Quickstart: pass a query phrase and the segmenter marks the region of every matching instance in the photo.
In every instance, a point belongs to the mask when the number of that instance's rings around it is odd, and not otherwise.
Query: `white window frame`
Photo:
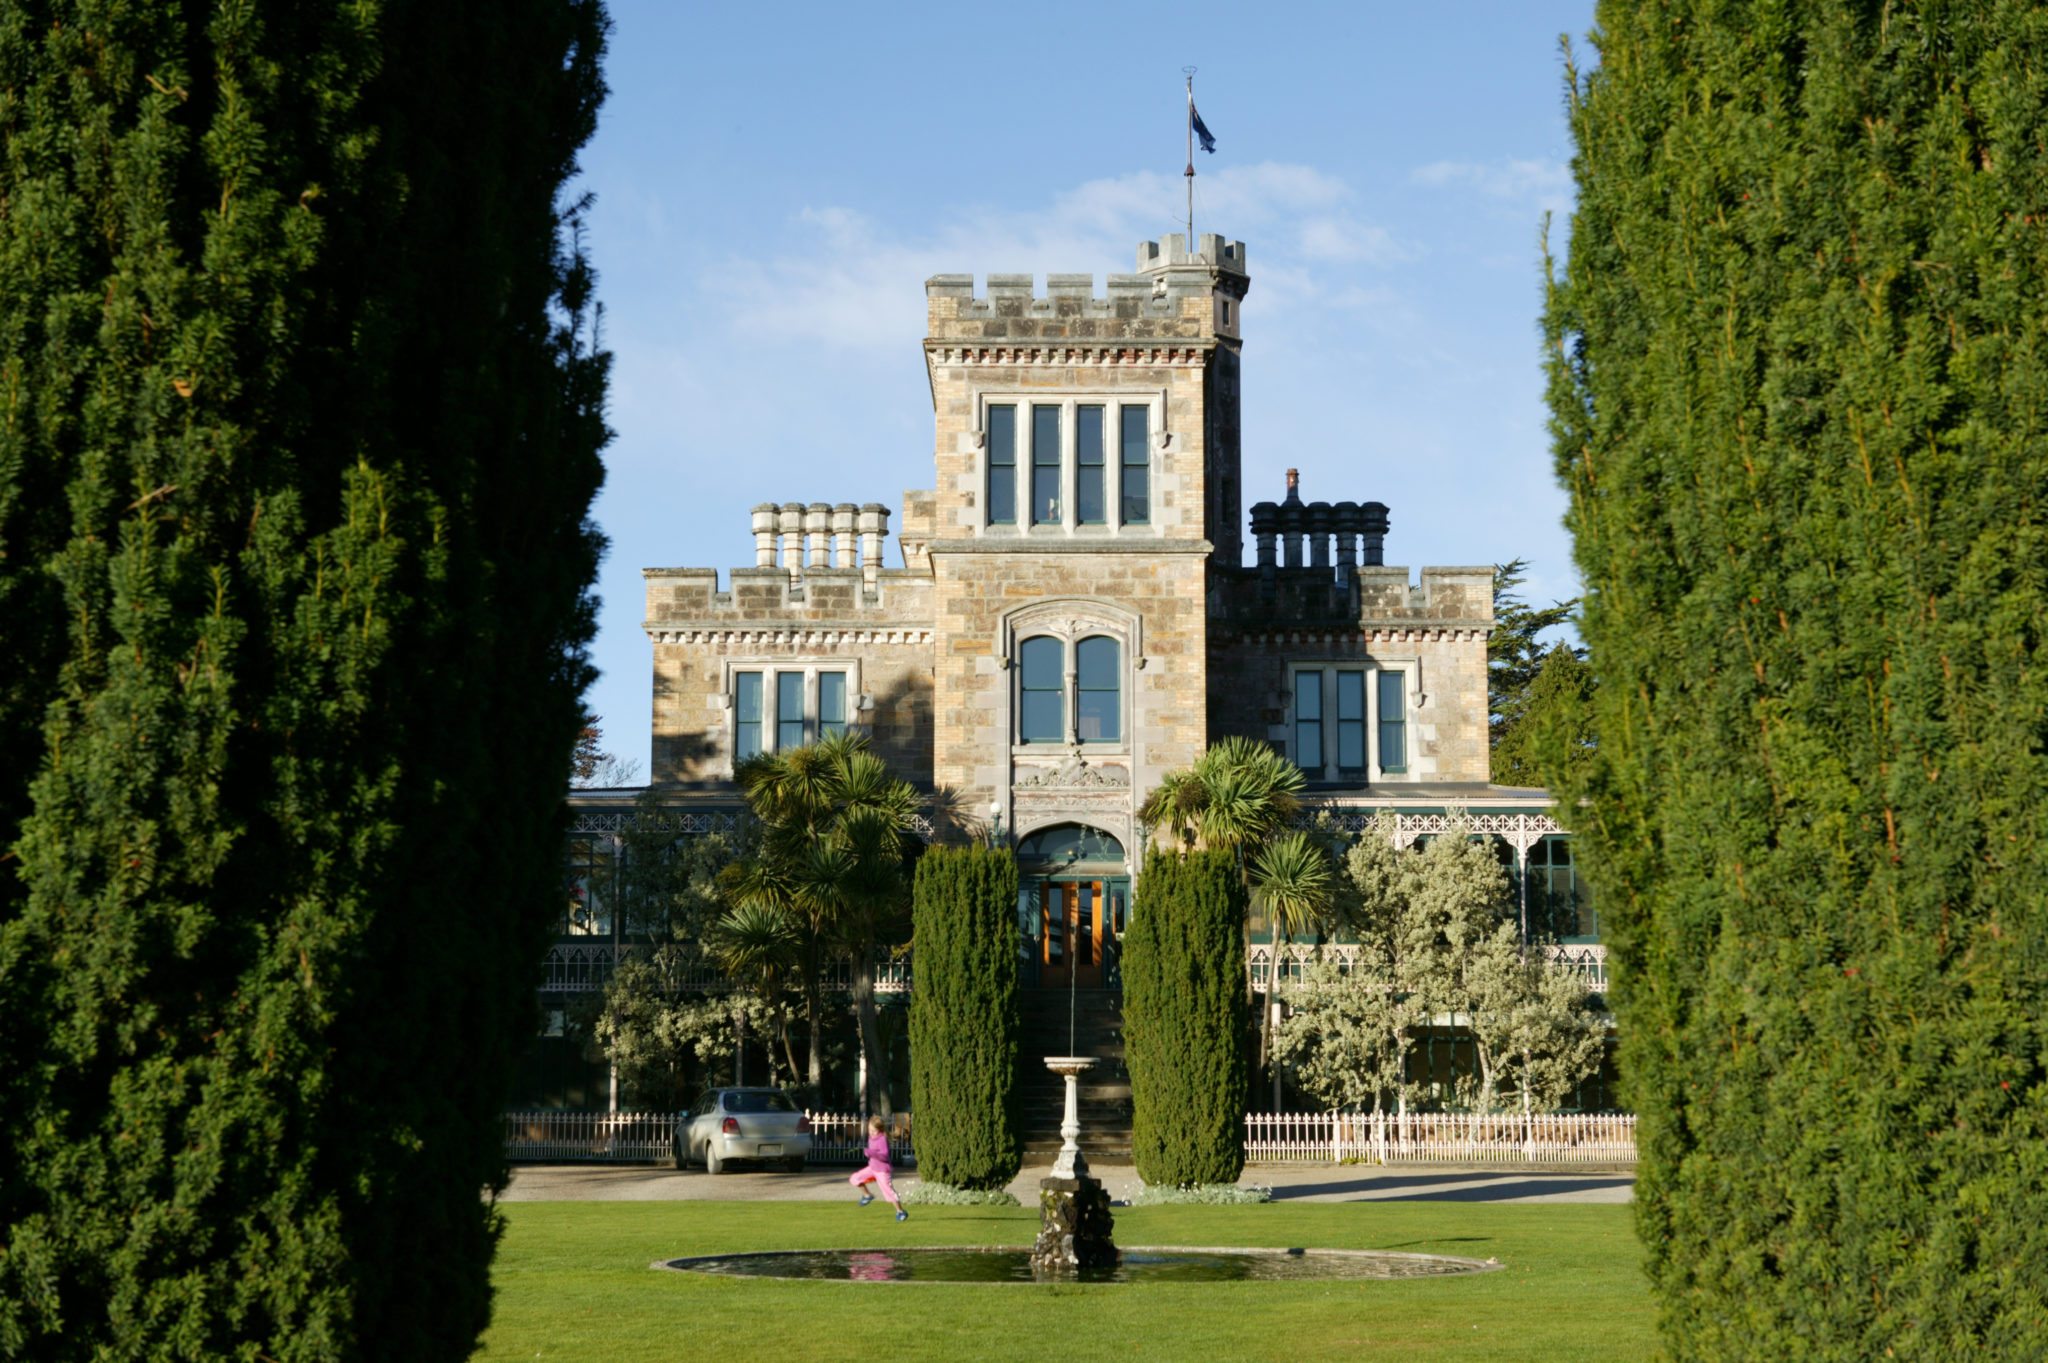
[[[1066,389],[1055,392],[994,388],[974,393],[974,427],[979,450],[974,465],[979,528],[982,534],[1017,538],[1134,535],[1157,537],[1160,519],[1161,455],[1170,442],[1166,421],[1167,405],[1165,389]],[[1057,407],[1060,411],[1060,522],[1031,524],[1031,407]],[[1013,472],[1018,481],[1015,502],[1017,517],[1013,523],[992,523],[989,518],[990,451],[987,436],[990,406],[1017,407]],[[1078,521],[1078,408],[1086,406],[1103,406],[1105,521],[1085,526]],[[1124,525],[1122,515],[1121,407],[1141,407],[1147,409],[1148,479],[1148,520],[1141,524]]]
[[[719,704],[727,716],[724,737],[724,766],[729,776],[737,764],[737,678],[740,673],[762,673],[762,753],[778,752],[779,698],[775,673],[802,673],[805,745],[819,739],[819,673],[844,673],[846,680],[846,727],[850,730],[865,724],[866,697],[861,688],[859,659],[822,659],[757,658],[724,660]]]
[[[1414,679],[1419,669],[1419,659],[1386,657],[1354,658],[1304,658],[1288,660],[1284,716],[1284,744],[1289,760],[1297,760],[1296,697],[1300,673],[1321,673],[1323,763],[1318,770],[1302,769],[1309,780],[1335,784],[1347,779],[1346,770],[1338,766],[1335,724],[1337,719],[1337,672],[1352,671],[1363,673],[1365,748],[1366,764],[1362,774],[1368,783],[1388,779],[1401,780],[1415,769]],[[1379,739],[1379,675],[1387,671],[1402,676],[1403,716],[1407,741],[1406,765],[1390,771],[1382,766]]]

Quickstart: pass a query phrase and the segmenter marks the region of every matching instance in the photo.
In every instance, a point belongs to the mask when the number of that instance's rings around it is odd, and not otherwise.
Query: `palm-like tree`
[[[748,993],[759,999],[772,1027],[791,1078],[802,1072],[793,1052],[785,995],[801,964],[801,934],[786,914],[765,903],[745,903],[725,913],[712,927],[705,943],[711,956],[725,974]]]
[[[1286,831],[1300,808],[1299,795],[1307,783],[1299,767],[1268,744],[1241,736],[1230,736],[1209,747],[1189,768],[1168,772],[1140,806],[1140,819],[1149,829],[1165,828],[1184,843],[1231,850],[1251,892],[1276,903],[1266,891],[1267,879],[1257,870],[1263,850],[1305,835]],[[1310,889],[1306,860],[1273,863],[1274,871],[1291,870],[1297,877],[1271,882],[1294,903],[1315,903],[1313,913],[1320,915],[1332,889],[1327,875],[1320,888]],[[1270,992],[1262,1021],[1260,1064],[1264,1065],[1271,1027],[1272,996]],[[1248,956],[1251,927],[1246,923],[1244,942]]]
[[[1140,817],[1149,829],[1163,826],[1176,837],[1200,846],[1236,849],[1242,866],[1244,852],[1284,829],[1299,809],[1299,794],[1306,782],[1300,769],[1269,745],[1241,736],[1230,736],[1207,749],[1191,767],[1168,772],[1140,807]]]
[[[1271,962],[1268,981],[1268,1005],[1262,1012],[1259,1059],[1261,1069],[1267,1064],[1281,969],[1280,945],[1324,925],[1337,883],[1328,850],[1303,830],[1291,830],[1267,842],[1258,850],[1252,865],[1253,892],[1266,909],[1271,926]]]
[[[806,1078],[814,1096],[822,1087],[822,982],[827,953],[846,948],[853,956],[853,991],[867,1065],[870,1111],[886,1105],[886,1074],[875,1013],[874,983],[878,952],[907,921],[908,892],[904,853],[918,802],[914,789],[888,772],[864,733],[846,732],[807,746],[758,756],[740,764],[735,777],[763,830],[759,853],[742,874],[739,901],[780,911],[799,927],[798,967],[809,1032]]]

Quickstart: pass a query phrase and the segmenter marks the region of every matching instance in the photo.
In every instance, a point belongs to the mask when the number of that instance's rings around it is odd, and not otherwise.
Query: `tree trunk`
[[[1261,1017],[1260,1041],[1258,1055],[1258,1069],[1267,1069],[1273,1023],[1274,1006],[1277,1002],[1278,984],[1280,965],[1278,950],[1281,940],[1279,921],[1275,913],[1270,938],[1270,954],[1267,991]]]
[[[803,1072],[797,1061],[793,1048],[789,1011],[785,1006],[777,1006],[776,1017],[777,1037],[781,1045],[792,1084],[796,1082],[797,1077]]]
[[[806,1079],[810,1103],[815,1106],[822,1105],[823,1086],[822,1061],[822,1037],[823,1023],[821,991],[814,977],[806,982],[805,999],[808,1028],[808,1046]]]
[[[875,1001],[875,972],[872,951],[860,950],[854,954],[852,974],[853,991],[862,1049],[866,1061],[864,1106],[869,1113],[887,1118],[893,1115],[889,1104],[887,1074],[887,1058],[881,1044]]]
[[[801,952],[801,991],[804,1003],[808,1033],[808,1051],[805,1071],[809,1106],[823,1107],[822,1039],[823,1023],[822,992],[823,948],[815,933],[811,933]]]

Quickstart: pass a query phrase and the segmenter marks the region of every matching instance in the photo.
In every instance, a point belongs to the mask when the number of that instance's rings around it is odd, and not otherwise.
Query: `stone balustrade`
[[[1342,579],[1350,568],[1384,566],[1384,540],[1389,527],[1389,509],[1381,502],[1301,502],[1298,470],[1289,469],[1287,499],[1282,503],[1262,502],[1251,506],[1250,519],[1260,574],[1270,580],[1279,568],[1324,570]]]
[[[789,502],[784,504],[762,503],[751,509],[757,568],[781,567],[796,579],[809,570],[861,570],[870,582],[883,565],[883,543],[887,536],[890,509],[874,502],[863,505]]]

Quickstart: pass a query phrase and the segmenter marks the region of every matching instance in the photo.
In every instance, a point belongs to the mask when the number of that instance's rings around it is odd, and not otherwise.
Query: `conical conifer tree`
[[[596,0],[277,5],[23,0],[0,9],[0,688],[0,1356],[55,1358],[464,1358],[489,1315],[487,1270],[498,1222],[483,1194],[503,1181],[495,1118],[516,1051],[532,1031],[532,975],[555,909],[561,798],[586,678],[605,364],[588,330],[589,285],[562,190],[594,125],[605,20]]]
[[[1598,6],[1598,68],[1570,76],[1578,208],[1548,309],[1557,456],[1585,586],[1583,633],[1597,677],[1594,753],[1582,778],[1552,774],[1585,808],[1575,821],[1609,929],[1627,1094],[1642,1116],[1637,1211],[1672,1359],[2040,1359],[2048,1346],[2048,709],[2048,11],[2030,2],[1849,4],[1819,0],[1615,1]]]

